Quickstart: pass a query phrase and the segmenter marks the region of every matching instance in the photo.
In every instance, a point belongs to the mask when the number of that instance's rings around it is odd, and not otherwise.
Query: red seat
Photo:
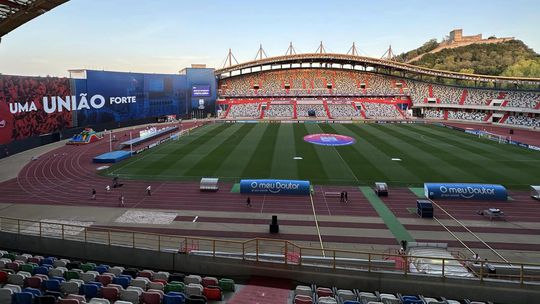
[[[119,291],[117,288],[113,287],[104,287],[101,289],[102,297],[112,302],[117,301],[119,298]]]
[[[144,304],[160,304],[161,302],[161,294],[160,294],[156,292],[143,292],[142,296],[142,300]]]
[[[212,286],[218,286],[219,284],[218,280],[216,278],[212,277],[204,277],[202,280],[201,284],[205,287]]]
[[[162,283],[164,286],[167,285],[168,281],[167,283],[167,280],[161,279],[154,279],[153,282],[155,282]]]
[[[203,294],[208,300],[221,301],[222,299],[222,293],[220,288],[214,287],[204,287],[203,290]]]
[[[152,273],[148,271],[142,271],[138,273],[138,276],[141,277],[145,277],[151,279],[152,279]]]
[[[26,283],[27,287],[35,288],[37,289],[41,289],[42,283],[43,281],[41,277],[34,276],[26,278]]]
[[[320,297],[327,297],[325,296],[332,297],[333,295],[332,289],[323,287],[318,287],[316,291],[317,295]]]
[[[111,283],[113,278],[109,275],[98,275],[95,280],[101,283],[105,286],[106,286]]]
[[[294,300],[294,304],[313,304],[312,298],[310,296],[304,295],[296,295]]]
[[[6,269],[10,269],[15,271],[15,272],[19,271],[19,265],[20,267],[19,263],[13,262],[9,262],[11,263],[6,263],[5,266]]]
[[[6,284],[8,281],[8,273],[4,271],[0,271],[0,284]]]
[[[29,259],[28,257],[27,263],[34,263],[40,265],[41,263],[41,258],[37,257],[30,257]]]

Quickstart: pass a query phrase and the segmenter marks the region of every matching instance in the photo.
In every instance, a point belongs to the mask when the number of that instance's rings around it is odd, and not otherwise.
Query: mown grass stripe
[[[364,186],[359,187],[359,188],[363,194],[382,219],[385,224],[394,236],[399,245],[403,239],[408,242],[414,242],[414,239],[393,213],[375,193],[372,188]]]
[[[273,158],[275,144],[277,139],[277,135],[279,128],[279,124],[269,124],[265,129],[264,133],[262,134],[261,139],[254,152],[246,163],[243,171],[242,172],[242,176],[248,178],[266,178],[271,177],[271,168],[272,164],[271,161]]]
[[[309,134],[306,128],[305,124],[296,124],[293,128],[294,137],[295,143],[296,155],[302,157],[302,161],[298,162],[298,177],[301,179],[309,180],[313,183],[323,183],[328,182],[328,177],[324,169],[324,167],[321,161],[318,157],[313,144],[303,141],[304,136]]]
[[[216,176],[215,172],[216,172],[224,160],[224,156],[229,155],[231,152],[242,140],[249,132],[249,131],[255,127],[255,124],[243,124],[241,127],[224,139],[211,151],[192,166],[185,174],[192,176]]]
[[[296,148],[293,129],[294,124],[282,123],[279,128],[274,149],[274,154],[272,159],[271,172],[271,176],[276,178],[291,179],[298,179],[298,163],[305,160],[295,160],[294,157],[298,156],[296,153]]]
[[[426,198],[425,195],[424,188],[413,187],[409,187],[408,189],[419,198]]]

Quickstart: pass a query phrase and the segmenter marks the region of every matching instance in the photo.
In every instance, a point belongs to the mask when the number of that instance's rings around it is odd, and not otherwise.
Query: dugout
[[[219,179],[217,178],[201,178],[200,185],[200,191],[208,191],[215,192],[219,190],[219,186],[218,185]]]
[[[416,201],[417,205],[417,213],[420,217],[425,218],[433,218],[433,214],[434,215],[432,202],[429,200],[418,200]]]
[[[540,186],[538,185],[531,185],[531,196],[533,199],[540,200]]]
[[[379,196],[388,196],[388,187],[386,183],[382,182],[376,182],[375,185],[374,189],[375,193]]]

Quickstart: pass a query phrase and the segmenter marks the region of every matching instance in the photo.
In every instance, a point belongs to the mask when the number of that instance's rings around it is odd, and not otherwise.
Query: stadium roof
[[[0,0],[0,38],[25,23],[70,0]]]
[[[254,72],[262,72],[277,69],[285,69],[298,67],[305,68],[312,64],[318,64],[330,68],[337,68],[333,65],[338,65],[338,68],[347,69],[358,67],[382,69],[389,70],[408,75],[416,75],[459,80],[496,83],[540,85],[540,78],[531,78],[481,75],[438,70],[421,67],[389,60],[354,55],[326,53],[306,53],[304,54],[295,54],[282,56],[270,57],[237,64],[216,70],[216,74],[221,78],[241,75]]]

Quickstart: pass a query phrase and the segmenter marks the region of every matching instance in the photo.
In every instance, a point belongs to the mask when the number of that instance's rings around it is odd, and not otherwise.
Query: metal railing
[[[357,270],[371,272],[381,271],[408,274],[424,274],[411,270],[415,264],[422,263],[419,268],[431,270],[426,274],[441,277],[460,277],[481,280],[502,280],[519,282],[521,285],[540,282],[540,264],[526,263],[509,263],[502,261],[477,261],[461,258],[448,258],[421,256],[409,256],[388,251],[378,253],[325,248],[323,254],[321,248],[301,246],[286,240],[259,238],[244,240],[232,240],[159,234],[140,231],[135,228],[129,230],[95,226],[83,226],[52,222],[38,221],[4,217],[0,217],[0,231],[8,233],[58,239],[139,249],[222,258],[227,258],[264,263],[277,263],[287,265],[308,266],[342,270]],[[495,272],[489,269],[495,266]]]

